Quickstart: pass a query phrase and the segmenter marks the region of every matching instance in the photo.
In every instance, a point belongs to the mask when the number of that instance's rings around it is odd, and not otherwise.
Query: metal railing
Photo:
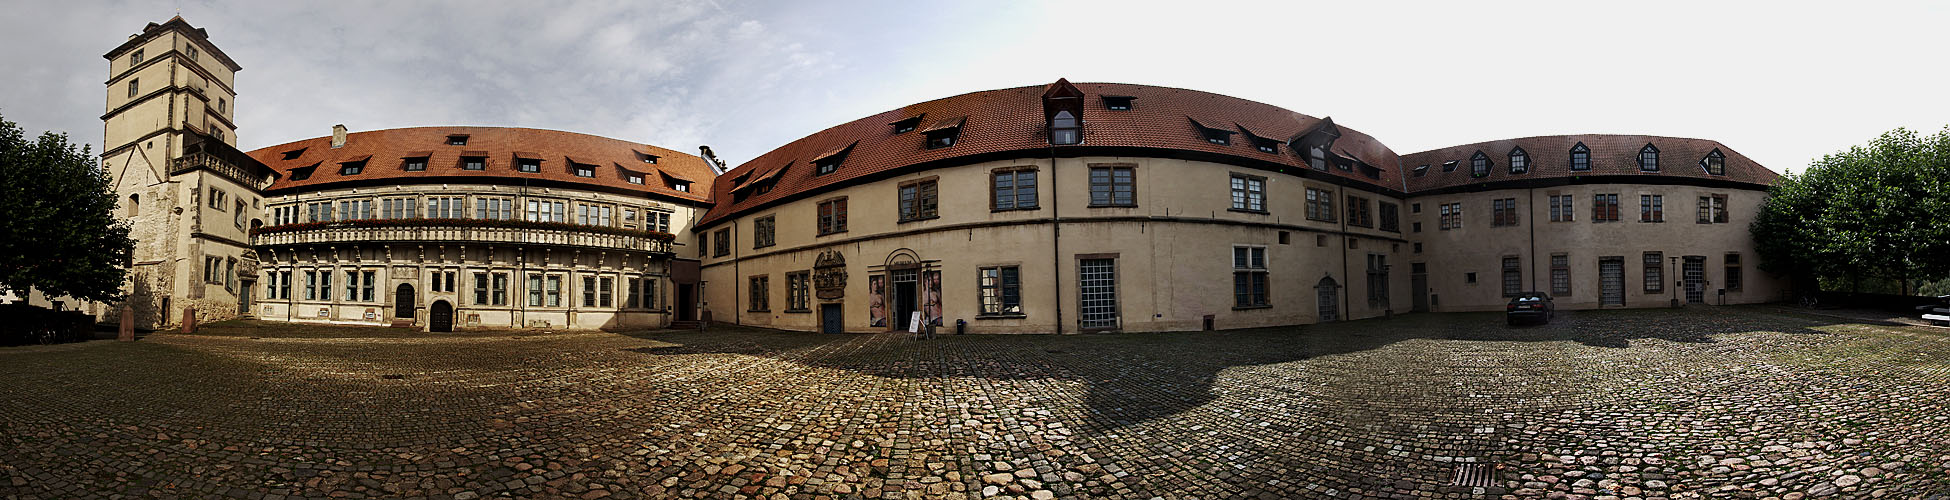
[[[352,227],[329,227],[259,234],[251,237],[252,246],[278,246],[332,244],[352,244],[368,242],[447,242],[571,247],[669,254],[673,251],[671,242],[660,238],[611,234],[592,231],[490,227],[430,225],[422,226]]]

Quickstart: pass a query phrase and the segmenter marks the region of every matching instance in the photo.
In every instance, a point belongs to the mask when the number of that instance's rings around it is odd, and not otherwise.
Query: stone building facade
[[[139,240],[129,302],[146,328],[174,326],[186,308],[205,321],[242,315],[281,320],[405,326],[437,331],[470,328],[632,329],[710,321],[824,332],[886,332],[926,325],[977,332],[1074,332],[1222,329],[1317,323],[1421,311],[1496,310],[1516,291],[1550,291],[1565,309],[1754,303],[1780,299],[1783,283],[1756,270],[1746,228],[1775,174],[1716,141],[1652,136],[1582,135],[1509,139],[1402,155],[1355,129],[1267,104],[1182,88],[1069,82],[961,94],[883,112],[802,137],[719,175],[715,161],[644,144],[559,131],[479,127],[426,127],[334,134],[245,152],[234,149],[232,74],[239,68],[179,17],[149,27],[112,52],[105,156]]]

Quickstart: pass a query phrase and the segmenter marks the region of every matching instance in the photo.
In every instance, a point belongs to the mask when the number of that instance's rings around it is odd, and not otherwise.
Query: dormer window
[[[356,157],[340,162],[341,166],[340,175],[356,175],[362,173],[370,155]]]
[[[281,160],[291,160],[296,159],[302,155],[306,150],[308,148],[300,148],[283,152]]]
[[[965,121],[965,117],[958,117],[940,121],[922,131],[926,138],[926,149],[938,149],[952,146],[957,142],[960,129]]]
[[[1425,164],[1418,166],[1413,169],[1413,175],[1416,177],[1420,177],[1426,174],[1427,170],[1429,169],[1430,165]]]
[[[925,115],[920,115],[892,122],[894,129],[893,133],[897,135],[915,130],[919,125]]]
[[[1266,153],[1273,153],[1277,154],[1279,142],[1277,140],[1258,137],[1252,137],[1256,149]]]
[[[540,165],[541,161],[539,159],[525,158],[518,158],[517,163],[518,171],[526,173],[536,173],[540,172]]]
[[[1573,171],[1590,171],[1590,150],[1580,141],[1570,151],[1570,160],[1569,168]]]
[[[1325,146],[1321,145],[1314,145],[1308,149],[1309,157],[1309,166],[1316,170],[1324,171],[1328,170],[1328,160]]]
[[[1514,174],[1519,174],[1526,173],[1528,168],[1528,153],[1519,147],[1512,150],[1509,154],[1509,173]]]
[[[1193,123],[1200,133],[1203,139],[1210,143],[1221,145],[1229,145],[1231,136],[1233,131],[1216,128],[1207,126],[1193,119]]]
[[[403,170],[408,171],[425,171],[428,163],[429,158],[424,156],[418,157],[409,157],[404,160]]]
[[[465,170],[485,170],[486,160],[486,156],[463,156],[461,159],[461,167]]]
[[[1451,172],[1455,170],[1459,163],[1459,162],[1454,160],[1450,160],[1443,163],[1443,172]]]
[[[1335,163],[1338,168],[1343,171],[1351,171],[1354,163],[1353,161],[1345,159],[1337,159]]]
[[[1655,172],[1659,170],[1658,156],[1659,150],[1649,143],[1640,149],[1638,156],[1638,161],[1641,171],[1648,172]]]
[[[855,141],[838,147],[813,158],[812,162],[815,167],[815,175],[817,176],[835,173],[857,142]]]
[[[676,177],[667,172],[659,171],[659,175],[663,180],[667,188],[679,192],[689,192],[690,181]]]
[[[1080,129],[1079,120],[1068,110],[1060,110],[1053,116],[1049,125],[1050,129],[1050,143],[1054,145],[1072,145],[1080,143]]]
[[[1489,157],[1481,151],[1477,151],[1470,159],[1472,168],[1472,177],[1483,177],[1488,175],[1491,164]]]
[[[571,167],[573,174],[580,177],[591,178],[595,177],[595,165],[571,162]]]
[[[294,181],[299,181],[308,179],[320,164],[315,162],[314,164],[304,167],[297,168],[290,170],[290,179]]]
[[[447,138],[446,144],[452,146],[463,146],[468,145],[469,135],[449,135]]]
[[[626,182],[631,184],[640,185],[644,184],[643,174],[627,173],[624,175]]]
[[[637,150],[636,154],[642,163],[649,164],[656,164],[658,161],[658,156],[643,152]]]
[[[1701,165],[1709,175],[1724,175],[1724,156],[1718,149],[1714,149],[1705,157],[1701,161]]]
[[[1135,97],[1127,96],[1102,96],[1106,109],[1113,111],[1128,111],[1132,109]]]

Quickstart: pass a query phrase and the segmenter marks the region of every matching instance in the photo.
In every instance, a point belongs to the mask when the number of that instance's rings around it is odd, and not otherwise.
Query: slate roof
[[[1479,183],[1579,176],[1650,176],[1713,179],[1764,186],[1771,184],[1779,175],[1725,145],[1712,140],[1641,135],[1588,134],[1528,137],[1467,144],[1403,155],[1400,162],[1408,170],[1407,185],[1410,193]],[[1648,143],[1659,151],[1659,168],[1657,172],[1641,171],[1638,161],[1639,152]],[[1570,171],[1571,151],[1580,142],[1590,150],[1590,171]],[[1717,148],[1725,157],[1725,175],[1711,175],[1701,166],[1701,160]],[[1512,174],[1509,168],[1509,153],[1520,146],[1529,157],[1529,169],[1526,173]],[[1488,176],[1480,177],[1472,176],[1470,159],[1479,150],[1491,160]],[[1458,167],[1452,172],[1442,172],[1442,163],[1457,160]],[[1413,171],[1423,165],[1428,165],[1425,175],[1417,176]]]
[[[454,182],[504,182],[518,184],[524,179],[542,179],[563,183],[586,185],[695,201],[707,201],[713,179],[712,170],[702,158],[661,147],[571,132],[521,128],[447,126],[391,129],[350,133],[344,146],[333,150],[330,136],[302,140],[254,150],[248,154],[282,174],[269,189],[310,191],[343,184],[384,179],[454,178]],[[690,192],[679,192],[669,188],[655,172],[663,172],[676,179],[693,181]],[[486,170],[474,171],[461,169],[461,156],[485,156]],[[541,159],[540,173],[518,172],[517,157]],[[338,164],[370,158],[360,174],[341,175]],[[404,171],[405,158],[427,156],[429,161],[424,171]],[[575,176],[569,162],[597,165],[594,178]],[[319,165],[306,180],[292,180],[290,170]],[[623,171],[646,175],[642,185],[627,183]],[[468,135],[466,145],[447,145],[450,135]],[[658,156],[656,164],[643,163],[640,153]],[[287,152],[303,149],[294,157],[286,160]]]

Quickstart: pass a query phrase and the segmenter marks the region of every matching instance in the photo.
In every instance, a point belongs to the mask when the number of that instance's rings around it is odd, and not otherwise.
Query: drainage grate
[[[1476,487],[1489,487],[1494,485],[1495,481],[1492,464],[1457,464],[1451,484],[1453,486]]]

